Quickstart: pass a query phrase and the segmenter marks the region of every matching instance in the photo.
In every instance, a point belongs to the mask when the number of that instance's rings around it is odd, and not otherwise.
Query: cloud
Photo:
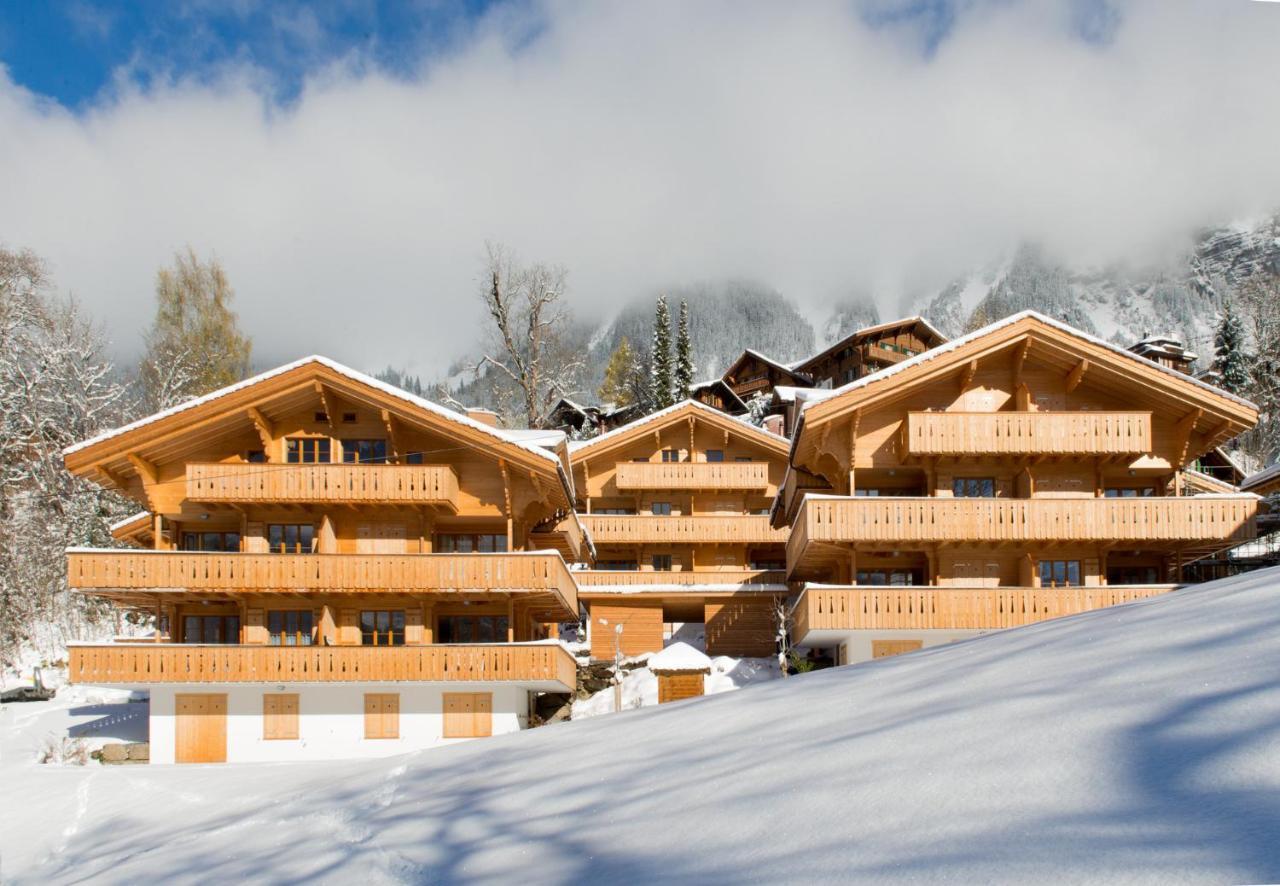
[[[1268,4],[1243,2],[972,0],[927,5],[939,14],[888,16],[872,5],[735,3],[518,5],[491,10],[459,44],[424,57],[411,76],[387,74],[357,51],[311,75],[300,95],[282,107],[264,98],[263,71],[233,62],[211,77],[153,80],[139,89],[123,77],[114,92],[74,115],[0,79],[0,239],[47,255],[60,281],[106,321],[122,351],[134,350],[150,314],[154,271],[186,243],[222,259],[239,294],[238,309],[263,363],[317,350],[374,370],[390,362],[434,374],[477,337],[476,280],[485,239],[502,240],[527,257],[566,264],[577,303],[602,315],[625,299],[674,282],[734,275],[762,278],[808,306],[869,288],[890,312],[899,294],[991,260],[1022,238],[1035,238],[1075,261],[1145,260],[1181,245],[1196,226],[1261,214],[1280,206],[1280,120],[1272,111],[1280,71],[1280,15]]]

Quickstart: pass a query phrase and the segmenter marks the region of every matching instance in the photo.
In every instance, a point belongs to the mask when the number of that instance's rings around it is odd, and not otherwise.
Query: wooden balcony
[[[552,595],[568,618],[577,618],[577,587],[562,558],[556,553],[448,554],[276,554],[80,549],[68,550],[68,578],[71,588],[132,591],[141,590],[262,591],[266,590],[352,592],[373,591],[502,592]]]
[[[705,515],[683,516],[623,515],[581,515],[579,519],[588,530],[596,544],[645,544],[738,543],[781,543],[786,541],[788,530],[771,528],[768,515]]]
[[[440,506],[457,512],[458,480],[453,467],[436,465],[366,464],[281,464],[193,463],[186,466],[186,497],[193,501],[215,503],[396,503]]]
[[[1010,628],[1165,594],[1176,587],[1171,585],[1049,587],[878,587],[805,588],[793,609],[793,640],[801,644],[815,632],[866,630],[989,630]]]
[[[223,683],[274,683],[383,681],[462,682],[526,682],[552,684],[566,692],[576,686],[576,661],[558,643],[401,646],[394,647],[195,645],[138,643],[70,646],[69,681],[86,684]]]
[[[616,464],[615,483],[619,490],[692,490],[763,491],[769,487],[768,464],[763,462],[657,462],[649,463],[624,462]]]
[[[1151,414],[1147,412],[1076,412],[1009,412],[987,413],[957,412],[910,412],[904,427],[903,453],[908,456],[1041,455],[1079,456],[1098,455],[1141,455],[1152,450]]]
[[[675,585],[686,586],[738,584],[749,586],[754,585],[776,585],[786,583],[785,572],[780,570],[726,570],[704,571],[673,571],[667,572],[648,570],[625,571],[609,570],[588,570],[573,572],[581,591],[596,587],[614,587],[656,585]]]

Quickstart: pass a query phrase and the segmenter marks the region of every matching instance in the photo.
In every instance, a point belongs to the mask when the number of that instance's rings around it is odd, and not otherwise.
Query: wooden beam
[[[689,440],[689,462],[695,461],[695,417],[691,414],[688,418]]]
[[[158,483],[158,471],[155,464],[135,453],[127,453],[126,456],[129,461],[138,471],[144,481],[144,485],[149,486]]]
[[[258,408],[251,406],[245,411],[253,423],[262,444],[265,458],[269,462],[273,461],[272,452],[275,436],[273,424],[268,420]]]
[[[960,392],[963,393],[969,386],[972,382],[976,374],[978,367],[978,362],[975,358],[965,364],[960,374],[959,387]]]
[[[510,480],[505,459],[499,459],[500,472],[503,480],[504,504],[504,513],[506,517],[506,527],[507,551],[513,550],[513,529],[512,500]]]
[[[334,427],[334,417],[331,404],[325,387],[323,383],[318,380],[314,382],[314,390],[319,397],[326,416],[327,423],[331,429]]]
[[[1203,409],[1198,407],[1176,422],[1174,435],[1176,456],[1175,467],[1181,468],[1186,462],[1190,443],[1190,439],[1196,424],[1203,415]]]
[[[388,442],[391,447],[391,453],[397,463],[402,463],[404,459],[404,455],[399,444],[399,437],[396,430],[396,424],[394,416],[386,408],[380,411],[382,421],[386,430],[388,437]]]
[[[1073,392],[1079,385],[1083,379],[1090,365],[1088,359],[1084,358],[1079,361],[1076,366],[1071,369],[1066,378],[1065,389],[1067,393]]]
[[[97,471],[104,475],[117,489],[123,492],[128,489],[128,481],[120,474],[116,471],[106,467],[103,463],[95,466]]]
[[[1022,384],[1024,364],[1028,355],[1030,344],[1030,337],[1022,340],[1017,347],[1013,356],[1012,369],[1012,382],[1015,389]]]

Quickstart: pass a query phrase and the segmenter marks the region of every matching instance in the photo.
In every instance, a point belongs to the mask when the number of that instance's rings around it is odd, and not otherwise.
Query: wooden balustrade
[[[912,456],[1039,455],[1117,455],[1149,453],[1152,448],[1151,414],[1147,412],[910,412],[904,427],[904,454]]]
[[[615,484],[619,490],[765,490],[769,487],[768,464],[764,462],[623,462],[616,465]]]
[[[555,595],[568,613],[567,618],[577,618],[577,587],[562,558],[556,553],[446,554],[271,554],[72,549],[68,553],[68,581],[72,588],[111,589],[287,590],[370,591],[486,591],[548,593]]]
[[[731,584],[754,585],[785,584],[785,572],[780,570],[727,570],[705,571],[651,571],[584,570],[572,572],[581,589],[604,586],[609,587],[647,585],[677,585],[686,586]]]
[[[84,645],[70,647],[69,680],[74,683],[94,684],[209,683],[246,682],[266,683],[420,681],[430,682],[493,681],[554,683],[570,692],[576,684],[576,661],[559,644],[500,644],[401,646],[397,647],[139,644]]]
[[[317,503],[407,503],[443,506],[456,511],[458,494],[458,479],[453,467],[437,465],[369,464],[287,464],[191,463],[186,466],[186,495],[191,501],[241,503],[276,502]]]
[[[805,588],[793,610],[793,640],[800,644],[812,631],[885,630],[988,630],[1009,628],[1161,595],[1175,589],[1170,585],[1112,585],[1065,587],[881,587]]]
[[[768,515],[704,515],[682,516],[622,515],[580,515],[580,520],[590,533],[596,544],[625,543],[781,543],[786,541],[788,530],[770,528]]]

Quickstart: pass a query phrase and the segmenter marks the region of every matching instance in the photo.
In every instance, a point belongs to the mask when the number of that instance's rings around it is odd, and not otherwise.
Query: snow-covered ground
[[[6,708],[0,716],[3,882],[357,881],[712,882],[806,881],[1275,882],[1280,877],[1280,570],[1271,570],[1140,602],[865,664],[765,682],[737,691],[383,760],[341,764],[81,768],[36,766],[28,752],[41,732],[79,715],[63,701]]]
[[[782,675],[776,658],[737,658],[726,656],[716,656],[711,659],[711,672],[704,682],[704,692],[709,695],[732,691],[759,682],[778,678]],[[646,666],[624,671],[622,686],[622,711],[658,705],[658,683],[656,675]],[[614,712],[615,690],[611,687],[583,699],[576,699],[572,706],[571,719],[580,720]],[[626,663],[645,662],[651,657],[647,654],[624,660]]]

